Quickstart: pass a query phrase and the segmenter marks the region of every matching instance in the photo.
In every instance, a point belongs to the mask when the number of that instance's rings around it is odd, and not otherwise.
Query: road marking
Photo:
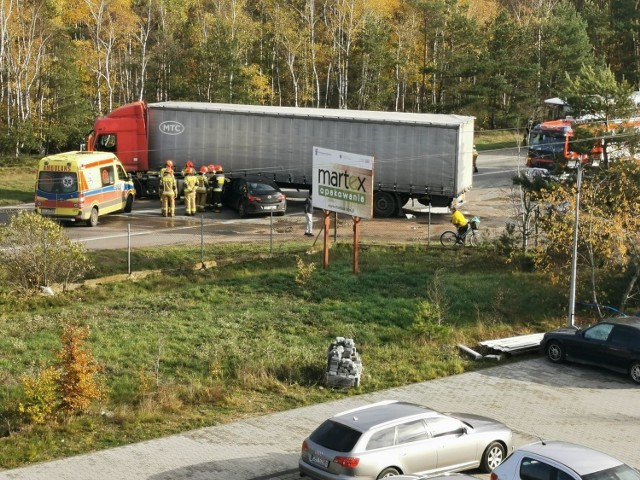
[[[148,235],[154,233],[174,232],[177,230],[185,230],[189,229],[200,228],[200,225],[192,225],[190,226],[177,227],[173,227],[157,230],[147,230],[132,232],[129,235],[134,236]],[[102,236],[83,239],[78,239],[74,241],[78,242],[86,242],[93,241],[104,240],[127,237],[129,233],[125,233],[112,235],[106,235]]]

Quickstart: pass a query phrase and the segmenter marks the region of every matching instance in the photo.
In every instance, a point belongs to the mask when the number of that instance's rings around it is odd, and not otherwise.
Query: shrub
[[[77,243],[73,243],[65,234],[61,226],[53,221],[33,212],[23,211],[13,217],[8,225],[0,228],[0,261],[5,271],[4,277],[6,282],[12,282],[8,287],[32,291],[37,289],[41,286],[47,286],[53,284],[61,284],[65,290],[70,283],[79,279],[92,268],[86,255],[84,245]]]
[[[315,263],[305,264],[302,258],[296,255],[297,273],[295,279],[296,284],[302,286],[306,284],[309,280],[316,267]]]
[[[27,417],[32,423],[43,424],[54,417],[58,409],[60,404],[57,386],[60,376],[59,371],[53,367],[49,367],[41,371],[31,374],[23,374],[20,378],[25,398],[24,402],[20,402],[18,408],[19,412]]]
[[[450,333],[450,328],[444,322],[448,306],[448,300],[444,294],[445,290],[442,284],[441,278],[442,270],[440,269],[435,271],[433,280],[427,290],[427,298],[418,303],[418,310],[412,322],[412,330],[419,336],[424,338],[429,341],[446,338]]]
[[[67,324],[63,327],[62,338],[63,347],[56,353],[60,363],[59,391],[61,398],[61,408],[68,413],[81,412],[86,412],[92,400],[96,400],[102,398],[102,389],[99,383],[98,375],[99,369],[94,360],[92,353],[85,347],[84,343],[88,333],[88,327],[80,328]]]

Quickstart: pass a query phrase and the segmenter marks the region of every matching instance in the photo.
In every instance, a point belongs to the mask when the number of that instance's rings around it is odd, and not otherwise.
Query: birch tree
[[[45,2],[32,2],[25,0],[3,0],[0,4],[0,72],[1,98],[4,111],[4,119],[6,129],[5,148],[17,155],[24,151],[39,151],[42,143],[41,123],[36,106],[41,100],[40,82],[43,68],[47,60],[48,46],[55,32],[53,21],[55,17],[55,7]]]
[[[70,0],[66,20],[70,23],[78,25],[75,41],[86,47],[87,54],[83,60],[87,69],[92,73],[95,91],[95,104],[97,112],[111,111],[114,107],[114,98],[118,84],[114,62],[117,57],[117,50],[125,46],[137,22],[128,0]]]

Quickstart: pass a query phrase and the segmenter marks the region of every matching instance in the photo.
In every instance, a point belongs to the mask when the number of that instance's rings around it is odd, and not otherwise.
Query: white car
[[[640,480],[640,472],[610,455],[581,445],[560,441],[540,441],[518,448],[491,472],[490,480]]]

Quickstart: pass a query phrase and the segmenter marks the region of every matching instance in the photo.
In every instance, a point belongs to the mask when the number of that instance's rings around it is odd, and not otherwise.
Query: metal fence
[[[110,264],[99,269],[113,274],[124,274],[138,271],[149,265],[149,258],[154,250],[171,247],[183,247],[190,252],[184,260],[185,268],[199,264],[205,266],[209,263],[218,261],[230,251],[239,256],[254,257],[261,255],[295,254],[313,249],[322,249],[325,239],[332,244],[337,242],[351,244],[354,240],[354,222],[351,216],[332,213],[328,215],[328,230],[325,238],[325,214],[319,210],[314,211],[314,236],[305,236],[305,218],[301,205],[291,205],[286,216],[275,216],[239,218],[235,212],[224,212],[220,214],[208,211],[194,216],[185,216],[179,207],[175,217],[161,217],[159,208],[139,208],[130,214],[114,214],[101,217],[97,227],[91,228],[80,224],[64,223],[65,232],[72,241],[82,243],[88,252],[106,252],[102,257]],[[409,213],[405,212],[394,218],[360,220],[359,227],[359,244],[400,245],[420,245],[426,247],[440,247],[439,236],[446,230],[451,230],[450,215],[446,209],[433,210],[422,208]],[[0,223],[6,223],[21,209],[15,208],[5,208],[0,211]],[[484,230],[485,239],[492,234],[488,230]],[[181,268],[175,264],[168,267]]]

